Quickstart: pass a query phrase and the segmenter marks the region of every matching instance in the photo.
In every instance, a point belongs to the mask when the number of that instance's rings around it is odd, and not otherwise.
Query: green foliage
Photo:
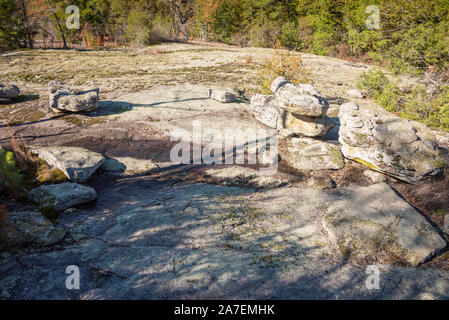
[[[373,69],[367,72],[363,72],[359,77],[357,81],[357,88],[362,91],[366,95],[374,98],[378,98],[381,95],[385,88],[389,83],[388,79],[382,70],[378,69]]]
[[[16,1],[12,0],[0,0],[0,49],[12,48],[16,48],[20,47],[24,45],[24,40],[26,36],[26,30],[24,25],[23,20],[19,13],[19,9],[16,4]]]
[[[302,42],[300,38],[300,33],[298,25],[294,22],[292,21],[286,23],[282,26],[282,30],[280,36],[279,35],[279,40],[282,46],[289,49],[300,50],[302,49]]]
[[[19,195],[23,188],[22,186],[23,178],[21,173],[14,158],[14,154],[1,148],[0,149],[0,180],[3,180],[7,192],[11,195],[15,196]]]

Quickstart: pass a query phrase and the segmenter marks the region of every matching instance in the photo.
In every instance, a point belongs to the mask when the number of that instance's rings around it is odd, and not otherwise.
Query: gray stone
[[[97,198],[97,193],[93,188],[75,183],[61,183],[63,184],[47,185],[41,186],[30,191],[29,194],[33,200],[39,203],[41,207],[47,207],[52,208],[57,211],[62,211],[68,208],[81,204],[93,201]]]
[[[287,140],[287,149],[281,155],[282,159],[285,159],[291,167],[300,170],[316,170],[337,169],[341,169],[344,165],[343,157],[338,147],[339,146],[309,138],[294,138]]]
[[[113,158],[107,158],[103,164],[101,168],[106,171],[117,172],[122,172],[128,174],[146,174],[155,173],[159,171],[159,167],[154,163],[150,160],[138,159],[130,157],[117,157]]]
[[[356,258],[372,258],[376,254],[380,256],[385,255],[395,259],[403,260],[415,267],[426,261],[446,247],[446,242],[426,219],[409,204],[401,198],[384,182],[367,187],[351,187],[339,190],[339,199],[329,206],[323,224],[332,241],[344,255]]]
[[[18,97],[20,93],[20,91],[18,87],[14,85],[4,84],[0,84],[0,98],[4,98],[8,99]]]
[[[375,171],[369,170],[365,170],[363,173],[364,175],[370,179],[374,183],[381,183],[386,181],[387,180],[385,175],[381,173]]]
[[[85,89],[77,88],[62,82],[56,81],[51,81],[48,86],[49,94],[50,106],[54,111],[61,112],[85,112],[92,111],[98,108],[99,100],[99,88],[91,89]]]
[[[374,170],[382,172],[410,183],[416,183],[427,177],[441,174],[445,164],[440,151],[437,147],[435,138],[432,132],[424,126],[415,122],[402,119],[393,115],[380,115],[369,109],[363,109],[353,102],[341,105],[339,114],[340,120],[339,141],[343,144],[342,151],[345,157],[359,162]]]
[[[58,242],[63,239],[65,232],[63,229],[56,227],[39,212],[37,211],[21,211],[19,212],[9,212],[7,223],[2,227],[0,227],[1,231],[0,240],[5,247],[11,247],[28,245],[39,246],[47,246]]]
[[[347,93],[350,97],[361,99],[365,98],[364,97],[363,93],[360,91],[356,89],[350,89],[352,90],[348,90]]]
[[[330,118],[326,116],[320,117],[312,117],[295,115],[287,112],[284,124],[285,128],[293,132],[298,135],[308,137],[319,137],[323,136],[336,125]]]
[[[58,146],[54,147],[32,147],[30,152],[37,154],[39,158],[45,161],[50,165],[59,169],[72,181],[80,183],[87,181],[90,176],[104,163],[105,159],[101,154],[82,148],[74,147],[69,147]]]
[[[228,91],[224,90],[209,89],[209,98],[218,101],[222,103],[231,103],[236,101],[236,98],[234,94]]]
[[[255,94],[251,99],[250,107],[255,118],[255,119],[269,127],[275,129],[279,128],[279,122],[281,118],[281,112],[277,106],[276,107],[276,102],[275,97],[271,95],[267,95]]]
[[[295,85],[290,82],[282,81],[275,92],[276,99],[280,108],[297,115],[320,117],[326,114],[329,105],[327,100],[320,96],[318,91],[313,86],[306,84]]]

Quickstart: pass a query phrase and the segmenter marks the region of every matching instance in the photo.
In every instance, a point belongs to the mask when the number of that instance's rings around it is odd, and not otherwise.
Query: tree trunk
[[[68,48],[64,32],[61,25],[58,17],[57,17],[55,5],[54,7],[53,3],[49,0],[47,0],[47,1],[51,8],[59,30],[60,31],[63,42],[63,49],[68,49]]]
[[[24,22],[27,35],[27,40],[25,40],[25,47],[32,49],[33,49],[33,42],[31,36],[30,29],[29,31],[27,12],[25,2],[25,0],[21,0],[22,7],[24,19]],[[28,39],[28,43],[27,45],[27,41]]]

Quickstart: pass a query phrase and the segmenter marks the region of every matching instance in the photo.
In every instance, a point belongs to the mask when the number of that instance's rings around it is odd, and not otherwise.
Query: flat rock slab
[[[340,190],[340,197],[328,207],[323,224],[328,233],[330,238],[344,255],[359,258],[369,258],[375,255],[385,255],[394,260],[402,260],[413,266],[417,266],[431,258],[437,253],[446,247],[446,242],[431,224],[409,204],[398,196],[387,184],[380,183],[368,187],[348,188]]]
[[[31,197],[43,207],[50,207],[57,211],[61,211],[79,204],[90,202],[97,198],[97,193],[93,188],[74,183],[63,183],[59,184],[42,186],[32,190],[29,193]]]
[[[107,158],[101,168],[106,171],[115,172],[119,172],[127,174],[146,174],[155,173],[159,171],[159,167],[154,163],[150,160],[138,159],[130,157],[116,157],[114,158]]]
[[[6,224],[0,228],[1,232],[0,243],[2,247],[12,247],[28,245],[33,247],[47,246],[59,242],[64,237],[65,233],[63,229],[56,227],[39,212],[37,211],[22,211],[18,212],[8,212],[8,220]]]
[[[54,147],[32,147],[30,152],[37,154],[39,158],[45,161],[50,165],[59,169],[72,181],[79,183],[83,183],[104,163],[105,159],[101,154],[87,150],[87,149],[75,147],[69,147],[58,146]]]

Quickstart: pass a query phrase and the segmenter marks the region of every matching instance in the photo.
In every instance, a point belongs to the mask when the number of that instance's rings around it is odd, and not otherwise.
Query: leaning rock
[[[287,150],[282,150],[282,159],[285,159],[291,167],[300,170],[316,170],[337,169],[341,169],[344,165],[343,157],[338,147],[339,146],[309,138],[292,138],[287,141]]]
[[[326,116],[320,118],[314,117],[303,116],[295,115],[291,113],[287,113],[286,115],[284,124],[285,128],[301,136],[312,137],[319,137],[323,136],[336,125],[331,119]]]
[[[235,95],[228,91],[223,90],[219,90],[209,89],[209,98],[218,101],[222,103],[231,103],[236,101],[236,99]]]
[[[405,261],[414,266],[424,262],[431,258],[446,246],[446,242],[425,218],[415,210],[412,206],[402,199],[385,183],[364,187],[350,187],[339,190],[334,202],[328,208],[322,224],[328,233],[331,240],[346,256],[354,258],[369,259],[378,256]]]
[[[281,81],[275,93],[275,95],[280,108],[297,115],[320,117],[326,114],[326,112],[329,106],[328,102],[320,96],[319,91],[312,86],[307,84],[303,84],[295,85],[287,81]],[[275,82],[280,81],[276,78]],[[274,85],[274,89],[277,85]]]
[[[4,84],[0,84],[0,100],[1,98],[3,102],[8,102],[11,98],[15,98],[19,96],[20,92],[19,88],[17,86],[13,85]]]
[[[12,247],[28,245],[41,246],[47,246],[58,242],[63,239],[65,232],[63,229],[56,227],[39,212],[35,211],[23,211],[19,212],[9,212],[7,222],[4,226],[0,227],[0,240],[3,247]]]
[[[57,211],[62,211],[76,205],[93,201],[97,198],[97,193],[93,188],[74,183],[61,183],[63,184],[47,185],[39,187],[30,191],[29,194],[32,199],[40,204],[41,207],[52,208]]]
[[[48,86],[50,103],[50,107],[55,111],[74,112],[81,112],[92,111],[98,108],[99,98],[99,90],[98,88],[87,90],[80,89],[59,81],[51,81]]]
[[[445,165],[443,158],[435,143],[435,137],[425,126],[419,125],[412,121],[404,120],[392,115],[378,115],[373,110],[361,109],[356,103],[346,103],[341,106],[339,115],[340,119],[339,141],[343,144],[342,151],[345,157],[361,163],[373,170],[382,172],[411,183],[416,183],[428,176],[434,176],[441,173]]]
[[[250,107],[256,120],[266,125],[271,128],[275,129],[279,127],[279,122],[281,118],[281,113],[279,109],[276,105],[276,101],[274,96],[267,95],[255,94],[251,99]]]
[[[37,154],[39,158],[45,161],[50,165],[59,169],[72,181],[80,183],[87,181],[90,176],[104,163],[105,159],[101,154],[77,147],[68,147],[58,146],[56,147],[32,147],[30,152]]]

